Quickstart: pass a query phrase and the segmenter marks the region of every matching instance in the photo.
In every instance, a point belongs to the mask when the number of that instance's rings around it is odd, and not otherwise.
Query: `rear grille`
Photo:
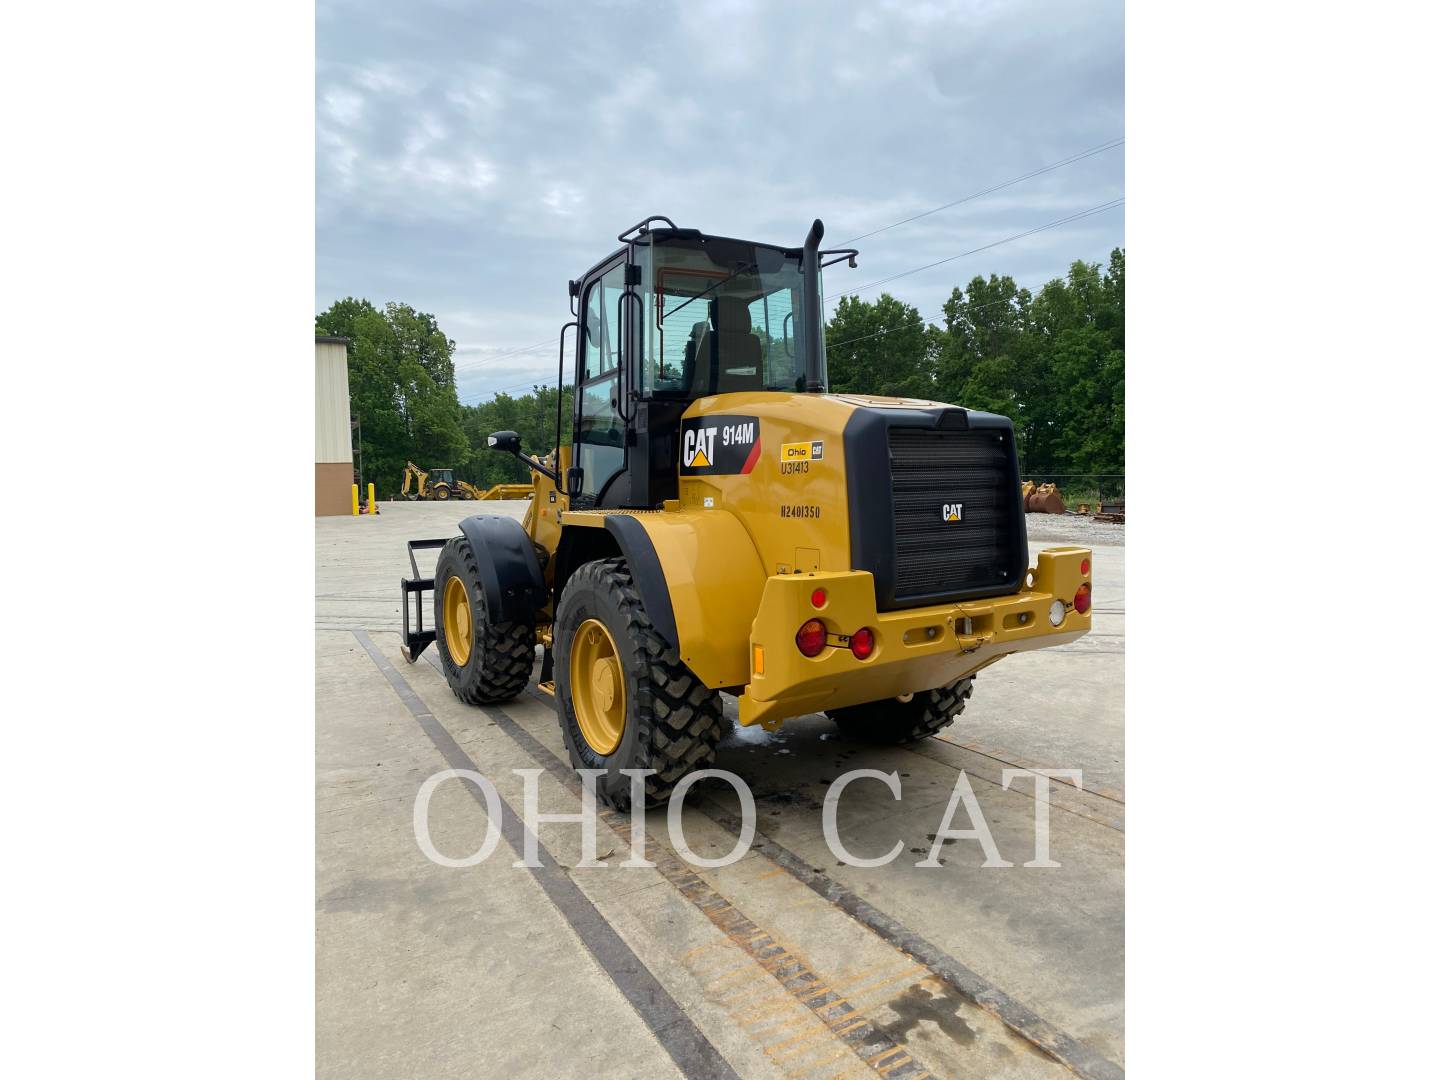
[[[1025,555],[1016,553],[1025,538],[1017,535],[1019,487],[1008,434],[993,428],[951,431],[890,427],[888,431],[895,539],[894,596],[897,603],[942,595],[990,591],[1014,581],[1018,561],[1023,566]],[[946,521],[942,508],[959,503],[960,521]]]

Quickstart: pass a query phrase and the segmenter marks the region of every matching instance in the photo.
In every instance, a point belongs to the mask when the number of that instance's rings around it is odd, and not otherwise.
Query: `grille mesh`
[[[895,597],[899,600],[994,586],[1013,574],[1017,541],[1015,525],[1016,504],[1019,498],[1018,479],[1012,473],[1010,449],[995,430],[937,431],[892,427],[888,430],[896,544]],[[943,504],[958,503],[964,505],[960,522],[943,520]]]

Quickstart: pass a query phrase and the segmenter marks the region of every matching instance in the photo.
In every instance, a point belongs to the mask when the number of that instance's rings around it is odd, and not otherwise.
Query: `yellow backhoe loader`
[[[412,462],[407,461],[401,491],[402,497],[408,500],[431,499],[445,501],[454,498],[481,501],[504,499],[517,500],[531,497],[534,488],[529,484],[497,484],[488,489],[481,489],[467,481],[455,479],[451,469],[422,470]]]
[[[411,577],[402,579],[404,658],[413,663],[432,641],[453,693],[472,705],[502,702],[519,695],[534,676],[553,702],[573,766],[601,770],[596,792],[612,806],[664,802],[683,775],[711,764],[723,731],[722,694],[736,698],[740,724],[774,728],[787,718],[823,711],[855,738],[894,743],[924,739],[949,726],[966,705],[977,672],[1013,653],[1073,642],[1091,629],[1091,551],[1080,547],[1051,547],[1030,562],[1013,426],[1005,417],[942,403],[829,392],[824,351],[821,268],[857,257],[855,250],[822,250],[823,225],[817,220],[800,248],[710,236],[654,216],[619,234],[620,247],[569,284],[577,355],[567,376],[562,336],[560,383],[575,386],[572,414],[557,413],[556,449],[543,459],[527,455],[514,431],[489,435],[490,448],[517,456],[531,470],[533,497],[524,519],[478,514],[461,521],[458,536],[409,542]],[[422,576],[415,555],[423,549],[441,549],[433,574]],[[425,594],[433,591],[433,620],[425,625]],[[650,770],[635,783],[620,770]]]
[[[423,470],[412,462],[407,461],[404,472],[401,493],[402,497],[411,501],[426,499],[445,501],[455,497],[457,493],[457,484],[454,478],[452,469]],[[411,491],[412,479],[415,484],[415,490]]]

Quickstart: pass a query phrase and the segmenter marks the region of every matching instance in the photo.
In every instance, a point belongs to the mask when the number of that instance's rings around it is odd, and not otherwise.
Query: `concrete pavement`
[[[1056,1051],[1083,1075],[1117,1075],[1123,1060],[1123,546],[1096,546],[1096,633],[1072,646],[1005,660],[982,674],[964,717],[941,738],[907,750],[850,744],[821,716],[789,721],[775,734],[739,729],[724,742],[718,766],[744,777],[756,795],[760,836],[748,854],[728,868],[697,871],[677,859],[666,838],[664,810],[646,815],[652,869],[626,867],[628,820],[601,825],[598,849],[610,866],[579,869],[579,826],[543,823],[536,831],[551,866],[518,870],[506,842],[485,863],[457,870],[434,865],[419,851],[412,829],[415,795],[425,778],[464,759],[489,778],[511,809],[524,805],[519,768],[540,769],[541,810],[573,813],[580,805],[552,707],[529,693],[497,710],[458,703],[431,662],[408,666],[399,658],[399,577],[406,571],[405,539],[453,534],[458,519],[475,511],[523,513],[524,504],[382,504],[380,516],[317,520],[317,1066],[326,1075],[577,1075],[904,1076],[1062,1076],[1072,1071],[1042,1049]],[[1010,869],[983,868],[977,843],[945,844],[942,867],[919,870],[962,768]],[[899,840],[903,856],[882,869],[840,866],[821,836],[819,807],[828,783],[848,768],[896,770],[906,795],[899,804],[875,781],[852,784],[841,803],[839,831],[855,855],[878,855]],[[1052,869],[1019,866],[1032,856],[1035,804],[1030,778],[1003,791],[999,771],[1015,764],[1084,769],[1084,788],[1058,787],[1052,810]],[[436,848],[456,858],[476,849],[486,830],[484,807],[462,780],[439,786],[428,815]],[[728,851],[736,838],[724,825],[736,802],[727,785],[704,780],[682,815],[688,844],[702,856]]]

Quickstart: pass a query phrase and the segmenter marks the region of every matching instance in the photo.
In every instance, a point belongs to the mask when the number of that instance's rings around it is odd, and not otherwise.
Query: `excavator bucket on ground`
[[[1026,513],[1064,514],[1066,510],[1063,498],[1055,484],[1047,483],[1036,485],[1027,480],[1022,486],[1022,494]]]

